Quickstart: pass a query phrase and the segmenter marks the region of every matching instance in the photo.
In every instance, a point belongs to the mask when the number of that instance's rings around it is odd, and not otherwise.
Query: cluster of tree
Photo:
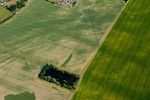
[[[126,3],[129,1],[127,0],[122,0]]]
[[[52,65],[50,65],[46,64],[42,69],[38,76],[40,76],[38,77],[49,82],[51,82],[61,86],[62,87],[64,87],[70,89],[75,89],[77,84],[79,80],[79,75],[74,74],[61,70],[60,70]]]
[[[6,6],[7,9],[13,12],[15,12],[22,8],[23,7],[25,7],[25,2],[29,1],[27,0],[19,0],[21,1],[17,1],[16,4],[13,4],[9,6]]]

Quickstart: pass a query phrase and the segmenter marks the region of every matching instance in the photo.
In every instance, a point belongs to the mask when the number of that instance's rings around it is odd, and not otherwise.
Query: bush
[[[25,2],[29,0],[19,0],[21,1],[17,1],[16,4],[13,4],[9,6],[6,6],[6,8],[10,11],[16,12],[17,9],[22,9],[20,8],[25,7]]]
[[[9,6],[6,6],[6,8],[10,11],[16,11],[17,6],[14,4],[13,4]]]
[[[20,9],[23,7],[25,7],[25,3],[20,1],[17,1],[16,4],[17,8]]]
[[[76,86],[79,79],[79,76],[75,74],[70,73],[63,70],[59,70],[55,67],[53,65],[49,65],[47,63],[42,69],[38,76],[39,76],[39,78],[46,80],[46,81],[54,83],[61,86],[62,87],[68,88],[69,89],[75,89]]]

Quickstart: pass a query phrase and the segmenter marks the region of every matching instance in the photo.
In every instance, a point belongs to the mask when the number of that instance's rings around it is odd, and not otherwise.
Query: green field
[[[4,20],[10,16],[13,14],[1,6],[0,7],[0,22]]]
[[[62,65],[67,71],[73,71],[74,73],[81,74],[86,65],[97,49],[100,41],[106,31],[120,11],[124,4],[119,0],[78,0],[78,1],[75,7],[71,9],[52,4],[44,0],[31,0],[31,2],[27,4],[27,6],[22,9],[15,15],[11,19],[0,25],[0,100],[3,100],[4,96],[8,94],[19,94],[25,91],[32,93],[34,92],[37,100],[61,100],[68,99],[72,95],[72,91],[67,90],[63,88],[58,87],[52,84],[47,84],[38,80],[37,76],[40,71],[41,66],[47,63],[54,64],[60,66]]]
[[[69,66],[74,66],[80,68],[77,66],[85,62],[87,58],[86,56],[91,54],[99,44],[99,39],[101,38],[105,31],[111,23],[121,7],[120,1],[115,1],[108,0],[99,2],[98,0],[95,1],[89,0],[85,3],[84,0],[80,0],[75,8],[71,9],[66,8],[53,5],[48,2],[44,0],[33,0],[26,8],[13,18],[13,20],[5,24],[0,26],[0,44],[1,46],[0,51],[3,55],[0,59],[12,58],[17,59],[25,64],[30,66],[24,67],[28,69],[32,66],[37,66],[51,61],[57,59],[56,63],[62,64],[72,52],[73,54],[72,62]],[[31,62],[33,64],[26,64]]]
[[[76,92],[74,96],[74,100],[150,100],[150,7],[149,5],[150,1],[148,0],[129,0],[129,2],[126,7],[122,14],[113,28],[108,37],[105,41],[102,46],[99,50],[96,56],[91,63],[88,68],[84,75],[80,85]]]
[[[25,93],[15,94],[17,95],[10,94],[6,96],[5,95],[5,100],[36,100],[34,93],[33,93],[23,92]]]

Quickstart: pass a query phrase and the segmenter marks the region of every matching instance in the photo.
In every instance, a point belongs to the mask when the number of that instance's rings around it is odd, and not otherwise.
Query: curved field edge
[[[1,6],[0,7],[0,25],[1,23],[2,22],[8,18],[13,15],[13,14],[6,9]]]
[[[149,68],[150,62],[150,46],[149,48],[150,42],[149,43],[150,37],[150,7],[149,5],[150,1],[148,0],[130,0],[127,6],[118,20],[114,26],[108,37],[103,44],[97,53],[97,54],[89,66],[89,67],[85,73],[79,87],[76,92],[73,99],[76,100],[149,100],[150,98],[150,66]]]

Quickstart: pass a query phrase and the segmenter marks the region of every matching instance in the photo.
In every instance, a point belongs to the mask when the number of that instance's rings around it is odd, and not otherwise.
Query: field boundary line
[[[4,68],[6,65],[14,61],[16,59],[10,59],[9,61],[4,64],[5,65],[0,66],[0,69]]]
[[[100,41],[99,40],[99,44],[93,55],[93,57],[92,55],[89,61],[84,68],[82,72],[81,70],[80,76],[80,79],[77,87],[73,94],[70,96],[68,100],[72,100],[75,94],[78,89],[81,82],[83,78],[83,76],[86,71],[93,60],[101,47],[104,42],[108,36],[114,26],[120,17],[122,13],[126,7],[129,1],[128,2],[124,4],[122,8],[118,13],[116,17],[110,25],[109,27],[103,35]]]

